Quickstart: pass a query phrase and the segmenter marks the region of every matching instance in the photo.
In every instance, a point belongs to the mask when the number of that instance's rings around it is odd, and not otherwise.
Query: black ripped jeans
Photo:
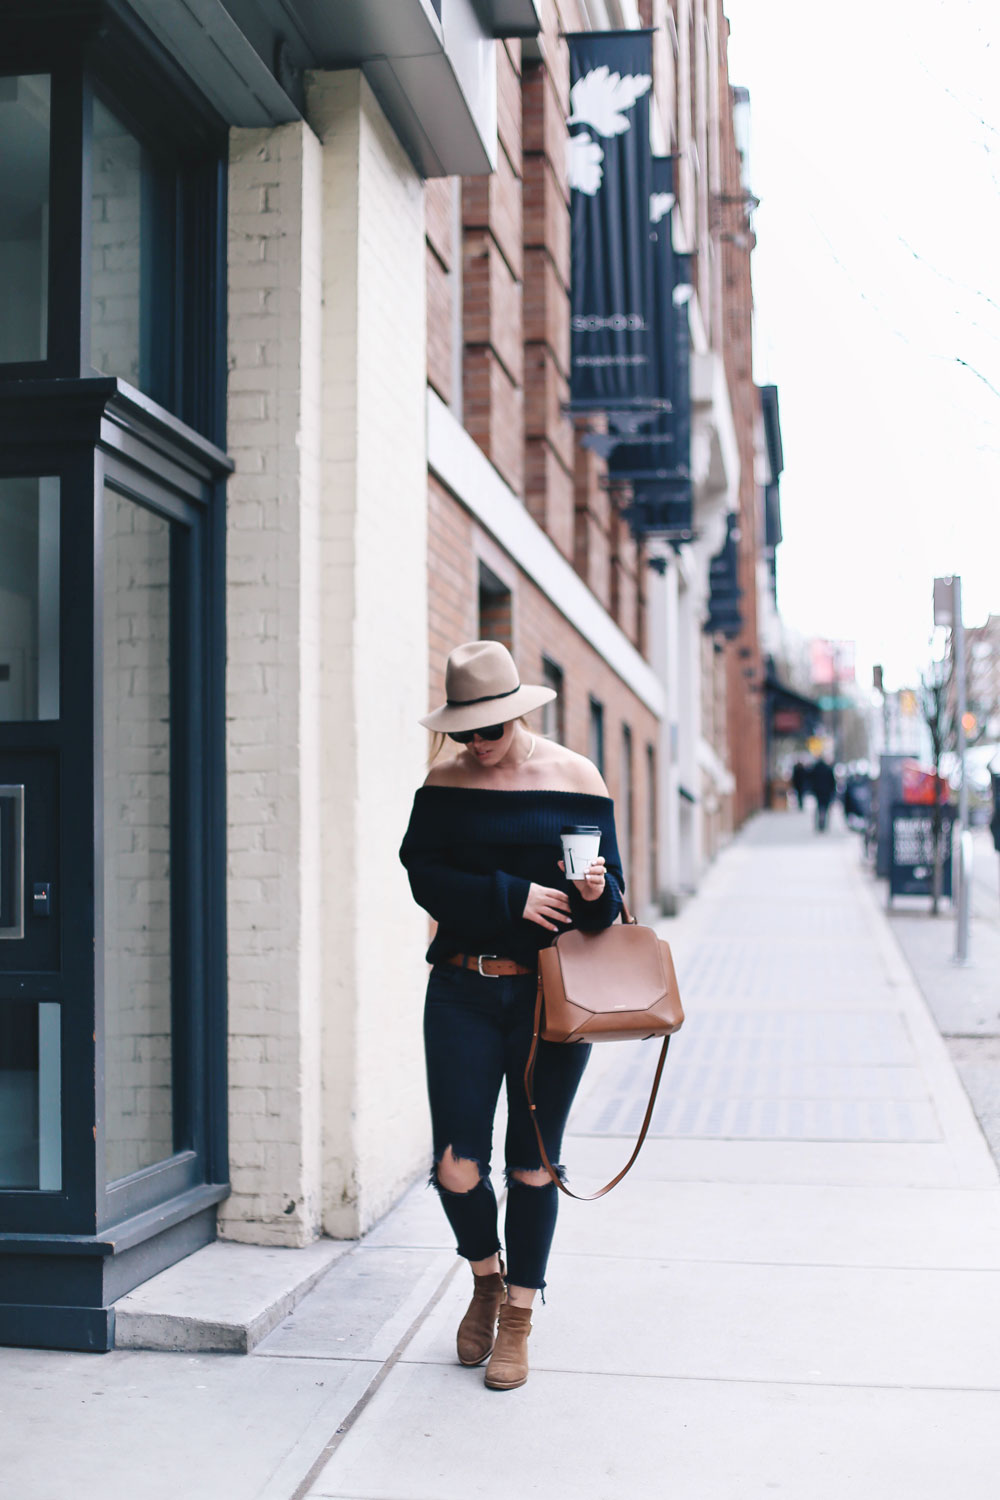
[[[474,1161],[481,1172],[479,1184],[467,1193],[448,1191],[435,1181],[457,1242],[458,1254],[472,1261],[485,1260],[499,1250],[497,1204],[489,1176],[494,1118],[501,1085],[506,1078],[508,1110],[505,1157],[508,1192],[505,1222],[507,1275],[511,1284],[541,1290],[557,1217],[558,1191],[552,1181],[539,1188],[522,1183],[513,1174],[518,1170],[538,1171],[542,1163],[525,1095],[523,1076],[532,1037],[536,982],[534,974],[493,978],[445,964],[431,968],[423,1022],[435,1165],[449,1147],[456,1158]],[[540,1042],[533,1087],[538,1123],[550,1162],[558,1163],[565,1123],[591,1051],[587,1044],[559,1045]]]

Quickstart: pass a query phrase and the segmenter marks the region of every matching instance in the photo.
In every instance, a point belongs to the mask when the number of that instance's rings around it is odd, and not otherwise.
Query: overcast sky
[[[911,683],[930,651],[932,577],[953,571],[962,574],[966,624],[980,623],[1000,605],[1000,7],[995,0],[847,0],[835,7],[794,0],[724,0],[731,25],[730,80],[751,90],[751,188],[762,201],[755,217],[756,380],[778,384],[786,468],[781,484],[784,541],[778,552],[779,606],[786,621],[805,633],[857,639],[859,681],[868,685],[872,661],[885,663],[887,688]]]

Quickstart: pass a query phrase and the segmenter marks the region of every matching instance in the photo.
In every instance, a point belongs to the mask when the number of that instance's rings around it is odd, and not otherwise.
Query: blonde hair
[[[431,735],[431,748],[428,763],[428,769],[433,765],[444,749],[448,735],[439,731],[434,731]],[[519,716],[511,721],[504,721],[520,724],[527,729],[527,725],[524,716]]]

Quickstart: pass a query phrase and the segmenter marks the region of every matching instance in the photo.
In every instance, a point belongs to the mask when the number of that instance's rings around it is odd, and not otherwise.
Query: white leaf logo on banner
[[[652,80],[650,75],[622,75],[610,72],[606,64],[586,74],[573,85],[570,95],[571,113],[567,124],[585,124],[604,137],[619,135],[630,129],[631,122],[625,118],[625,113],[649,90]]]
[[[603,177],[602,163],[604,156],[603,148],[585,132],[567,138],[566,148],[567,173],[570,187],[589,196],[595,196],[601,185]]]
[[[650,195],[649,215],[651,225],[657,225],[663,217],[671,211],[675,203],[675,194],[666,192],[661,192]]]
[[[616,433],[636,436],[643,426],[654,420],[657,415],[656,411],[635,413],[620,411],[608,411],[607,418],[609,427]]]

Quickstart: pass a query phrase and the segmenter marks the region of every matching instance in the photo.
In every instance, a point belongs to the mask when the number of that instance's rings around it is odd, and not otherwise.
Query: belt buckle
[[[478,973],[483,977],[498,979],[500,976],[496,974],[489,974],[484,971],[482,965],[483,959],[496,959],[498,956],[494,954],[481,954],[477,956],[477,965]]]

